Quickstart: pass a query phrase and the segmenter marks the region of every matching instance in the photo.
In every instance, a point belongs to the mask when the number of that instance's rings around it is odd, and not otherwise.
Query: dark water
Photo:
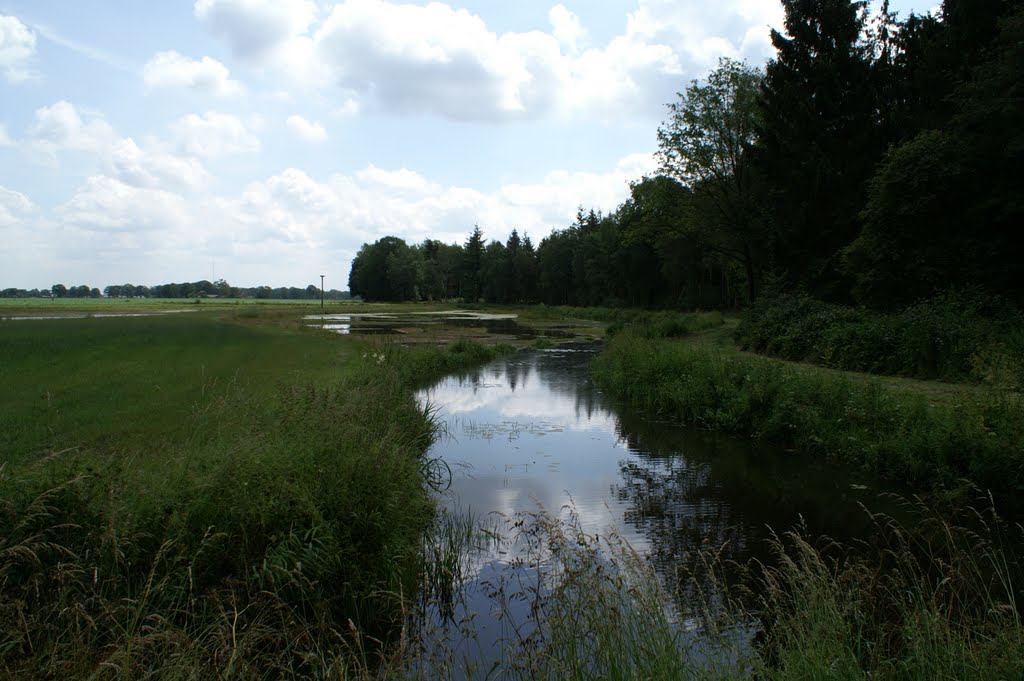
[[[878,506],[879,482],[861,471],[825,463],[806,456],[755,446],[749,442],[663,423],[612,404],[591,382],[588,368],[597,348],[521,352],[466,375],[448,377],[419,396],[436,408],[448,431],[429,454],[444,458],[454,470],[452,486],[443,503],[484,513],[495,511],[509,515],[541,506],[552,512],[572,504],[587,529],[602,532],[612,526],[638,548],[669,557],[696,542],[731,542],[738,558],[755,553],[769,526],[785,531],[802,521],[812,533],[824,532],[839,537],[857,534],[864,526],[860,504]]]
[[[825,464],[810,457],[755,446],[748,441],[699,432],[655,420],[612,404],[591,382],[588,368],[597,348],[523,352],[492,363],[475,372],[446,379],[420,394],[420,399],[436,408],[448,431],[429,454],[444,459],[453,470],[452,485],[441,501],[450,509],[470,510],[477,516],[498,513],[506,517],[540,508],[564,517],[574,514],[587,533],[616,533],[653,560],[658,571],[670,583],[677,563],[692,549],[721,546],[725,557],[737,560],[766,556],[769,527],[782,531],[801,525],[814,536],[823,532],[840,539],[863,535],[869,521],[860,503],[876,510],[885,505],[878,482],[860,471]],[[492,584],[502,570],[523,570],[505,546],[475,557],[465,581]],[[478,627],[500,630],[508,624],[497,621],[483,596],[466,605]]]

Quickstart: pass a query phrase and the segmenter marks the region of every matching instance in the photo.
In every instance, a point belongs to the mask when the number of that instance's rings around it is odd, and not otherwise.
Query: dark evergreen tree
[[[860,233],[858,215],[864,203],[865,183],[882,152],[869,51],[863,39],[866,19],[865,3],[846,0],[783,0],[786,33],[771,32],[778,56],[768,63],[761,91],[761,114],[757,159],[763,193],[760,200],[771,228],[773,265],[789,280],[827,298],[845,298],[848,290],[838,268],[838,253]]]
[[[485,247],[482,230],[476,224],[464,247],[461,270],[461,295],[466,301],[475,302],[483,295],[483,284],[482,275],[484,251]]]

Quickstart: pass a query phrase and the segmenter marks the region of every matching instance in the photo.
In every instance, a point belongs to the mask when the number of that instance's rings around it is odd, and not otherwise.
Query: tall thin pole
[[[325,275],[321,273],[321,310],[323,313],[324,307],[324,281]]]

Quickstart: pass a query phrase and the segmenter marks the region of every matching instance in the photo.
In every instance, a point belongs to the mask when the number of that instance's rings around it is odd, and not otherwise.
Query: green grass
[[[0,452],[11,466],[37,457],[41,453],[75,447],[117,447],[145,445],[150,452],[185,436],[183,426],[195,409],[234,385],[264,399],[274,396],[281,382],[309,382],[327,386],[350,370],[356,355],[349,346],[315,334],[298,334],[282,328],[238,324],[229,319],[199,313],[164,317],[12,321],[0,322],[0,382],[5,386],[0,396]]]
[[[1021,619],[1022,573],[1014,548],[1023,539],[1020,526],[1009,526],[991,511],[969,513],[960,519],[939,515],[922,506],[914,510],[915,525],[903,525],[883,515],[873,515],[874,531],[865,541],[849,547],[806,536],[797,529],[774,537],[772,562],[747,566],[758,595],[756,602],[762,627],[757,666],[759,679],[877,679],[881,680],[956,679],[1001,680],[1019,678],[1024,667],[1024,623]]]
[[[421,536],[434,511],[428,488],[433,464],[423,456],[436,431],[430,412],[415,404],[411,388],[439,372],[469,367],[505,350],[463,343],[455,347],[414,349],[364,345],[351,339],[299,329],[292,312],[272,311],[260,315],[205,314],[154,317],[0,322],[0,674],[7,678],[223,678],[338,677],[360,669],[361,659],[395,632],[422,565]]]
[[[1024,408],[1017,396],[995,391],[962,391],[954,402],[931,402],[927,395],[889,389],[884,382],[799,367],[698,342],[651,339],[624,332],[614,339],[594,364],[594,378],[604,390],[643,410],[693,426],[748,436],[807,454],[840,458],[901,481],[913,489],[953,492],[964,488],[963,479],[995,494],[1000,508],[1018,511],[1024,486]]]

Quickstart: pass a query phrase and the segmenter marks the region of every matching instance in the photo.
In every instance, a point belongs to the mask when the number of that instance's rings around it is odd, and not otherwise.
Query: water
[[[456,514],[470,510],[477,518],[494,516],[493,524],[541,509],[561,518],[574,518],[586,533],[620,536],[641,553],[649,556],[670,590],[677,565],[697,548],[722,547],[722,556],[740,561],[766,556],[769,527],[784,531],[800,525],[813,535],[825,533],[840,539],[861,535],[869,523],[860,503],[877,510],[883,488],[867,474],[787,452],[756,447],[751,442],[665,424],[614,405],[590,382],[589,365],[598,348],[578,346],[570,349],[522,352],[463,375],[449,377],[419,394],[419,399],[435,408],[448,433],[428,453],[445,461],[452,470],[451,488],[441,496],[442,505]],[[459,654],[482,657],[484,668],[493,660],[502,633],[514,629],[517,613],[494,608],[494,583],[520,580],[538,565],[521,562],[520,548],[497,543],[474,550],[462,576],[468,595],[449,620],[472,620],[474,628],[485,633]]]
[[[302,318],[305,325],[344,335],[388,335],[408,341],[414,339],[444,343],[455,338],[485,338],[505,342],[531,340],[541,337],[552,339],[573,338],[595,330],[595,323],[578,320],[559,320],[535,321],[531,327],[521,323],[514,314],[499,314],[460,310],[420,312],[390,312],[306,315]]]
[[[51,315],[34,315],[6,316],[0,317],[0,321],[22,321],[45,320],[81,319],[92,318],[122,318],[145,317],[152,317],[195,312],[195,310],[161,310],[152,312],[116,313],[74,313]]]

